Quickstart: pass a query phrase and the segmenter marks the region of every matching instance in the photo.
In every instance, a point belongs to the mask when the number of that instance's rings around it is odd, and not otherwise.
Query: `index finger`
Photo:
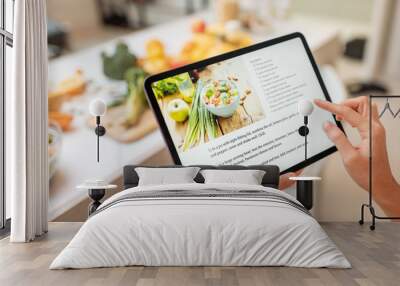
[[[347,106],[333,103],[326,101],[315,99],[314,102],[317,106],[323,109],[336,115],[338,115],[346,121],[350,123],[353,127],[361,127],[362,124],[364,120],[364,118],[358,113],[351,108]]]
[[[360,113],[364,116],[368,116],[369,110],[369,102],[368,97],[364,96],[348,99],[346,99],[339,104],[347,106]]]
[[[369,98],[365,96],[360,97],[344,100],[341,104],[345,105],[362,114],[364,117],[369,118],[370,109],[370,105]],[[380,122],[380,119],[377,106],[375,103],[371,103],[371,107],[372,113],[371,111],[372,120],[376,122]]]

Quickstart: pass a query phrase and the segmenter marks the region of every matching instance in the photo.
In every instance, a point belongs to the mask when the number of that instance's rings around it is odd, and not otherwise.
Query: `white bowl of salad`
[[[240,103],[239,91],[236,85],[233,81],[227,80],[210,80],[203,88],[200,95],[203,103],[209,112],[217,116],[222,117],[231,117],[238,107]]]

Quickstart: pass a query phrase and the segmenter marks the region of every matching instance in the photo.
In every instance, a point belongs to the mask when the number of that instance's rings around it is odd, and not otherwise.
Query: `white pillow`
[[[262,170],[223,170],[211,169],[207,169],[200,172],[204,178],[206,183],[231,183],[240,184],[257,185],[261,185],[264,176],[266,172]]]
[[[138,185],[140,186],[157,185],[174,184],[195,183],[194,179],[198,173],[200,169],[199,167],[193,167],[171,168],[156,168],[136,167],[135,170],[139,176],[139,180]]]

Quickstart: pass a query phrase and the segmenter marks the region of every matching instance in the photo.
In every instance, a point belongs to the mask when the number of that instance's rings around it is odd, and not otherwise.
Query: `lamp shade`
[[[106,112],[106,105],[104,101],[100,99],[96,99],[92,101],[91,100],[89,107],[89,111],[91,115],[96,116],[103,116]]]
[[[307,100],[302,100],[298,102],[298,112],[303,116],[309,116],[313,111],[314,107],[311,101]]]

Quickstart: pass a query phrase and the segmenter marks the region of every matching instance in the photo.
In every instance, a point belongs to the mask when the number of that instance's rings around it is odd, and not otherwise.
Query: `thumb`
[[[376,122],[380,122],[380,116],[379,118],[378,108],[376,104],[374,102],[372,105],[372,112],[371,117],[372,115],[372,120]]]
[[[297,177],[299,172],[289,172],[291,173],[286,173],[280,176],[279,183],[279,190],[283,190],[293,185],[295,182],[289,179],[291,177]]]
[[[330,122],[325,122],[323,127],[325,132],[330,140],[335,144],[343,160],[346,161],[346,159],[353,156],[357,152],[345,135],[342,130],[337,127],[337,126]]]

